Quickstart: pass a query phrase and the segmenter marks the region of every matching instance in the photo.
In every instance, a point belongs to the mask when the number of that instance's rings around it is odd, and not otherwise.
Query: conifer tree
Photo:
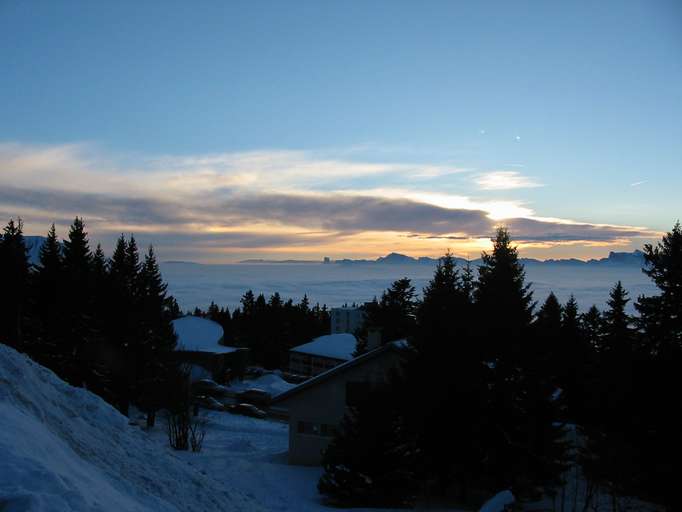
[[[91,288],[90,273],[92,257],[87,234],[83,220],[77,216],[69,228],[68,237],[63,243],[63,255],[64,281],[62,285],[62,296],[64,311],[64,336],[61,343],[66,365],[65,374],[67,378],[72,384],[81,385],[87,377],[87,353],[91,347],[87,345],[94,340],[93,325],[91,321]]]
[[[623,353],[632,349],[634,332],[632,326],[632,319],[625,309],[629,300],[627,291],[623,288],[622,284],[619,280],[610,292],[610,297],[606,304],[610,307],[604,312],[603,319],[603,328],[602,351],[615,352]]]
[[[564,306],[561,323],[560,346],[556,359],[558,372],[558,384],[562,391],[561,397],[566,407],[565,416],[569,422],[575,423],[586,415],[586,404],[590,398],[595,374],[596,353],[594,347],[588,339],[583,328],[577,302],[572,294]],[[598,316],[600,313],[595,309]]]
[[[518,250],[512,246],[508,229],[499,228],[493,241],[493,249],[491,253],[483,252],[478,282],[475,292],[476,307],[478,311],[478,320],[484,327],[483,337],[489,357],[493,358],[503,356],[507,358],[512,356],[519,357],[523,342],[527,340],[529,327],[532,319],[535,304],[532,298],[531,285],[525,283],[525,271],[518,258]]]
[[[53,358],[60,358],[61,339],[63,339],[65,326],[63,320],[65,303],[59,297],[65,280],[63,264],[62,247],[56,235],[55,225],[53,223],[40,250],[35,279],[36,292],[35,303],[35,316],[38,323],[38,344],[33,353],[41,362],[54,368],[64,366],[56,363]]]
[[[390,288],[384,291],[380,301],[374,301],[366,310],[365,320],[359,334],[357,355],[365,351],[369,331],[376,330],[380,332],[382,344],[410,337],[413,335],[416,324],[416,311],[417,305],[415,289],[409,278],[403,278],[394,282]]]
[[[16,223],[11,218],[0,237],[0,268],[2,285],[0,291],[0,342],[22,349],[23,341],[23,331],[24,317],[28,294],[29,266],[28,257],[23,232],[23,223],[20,218]]]
[[[154,426],[155,411],[160,408],[163,402],[163,383],[167,381],[172,372],[170,354],[174,350],[177,340],[171,321],[171,315],[167,293],[167,286],[163,281],[153,248],[151,245],[143,261],[138,280],[141,333],[141,338],[133,349],[137,373],[134,377],[138,399],[146,410],[148,426]]]
[[[419,455],[420,478],[434,481],[436,488],[429,492],[444,493],[453,483],[463,502],[471,498],[471,492],[479,486],[482,478],[482,462],[485,456],[484,437],[481,422],[486,416],[487,392],[485,386],[485,368],[477,343],[471,332],[472,305],[453,258],[449,252],[440,260],[432,278],[424,289],[423,298],[417,309],[417,326],[414,337],[410,340],[411,350],[404,369],[404,383],[401,388],[402,418],[410,438],[415,440]],[[454,422],[442,422],[444,411],[467,410],[467,415]]]
[[[679,352],[682,348],[682,227],[678,221],[656,246],[647,243],[644,248],[644,254],[646,266],[643,270],[654,282],[660,291],[659,295],[648,297],[640,297],[635,306],[640,315],[639,324],[640,329],[644,332],[648,350],[652,353],[658,353]]]
[[[413,443],[404,435],[396,401],[398,395],[388,388],[382,387],[370,391],[350,408],[341,426],[323,455],[322,465],[325,471],[318,483],[318,489],[332,504],[344,506],[384,507],[389,506],[405,507],[413,504],[418,488],[414,472],[416,449]]]
[[[602,347],[603,321],[601,313],[596,305],[592,305],[588,311],[581,315],[580,320],[581,329],[588,343],[593,349],[598,350]]]
[[[97,243],[96,250],[93,254],[92,261],[92,268],[93,282],[97,284],[103,283],[106,278],[107,272],[107,262],[102,249],[101,244]]]
[[[499,228],[493,241],[493,251],[482,255],[483,262],[479,270],[478,285],[475,292],[477,315],[486,360],[490,368],[488,388],[491,396],[488,420],[485,427],[489,451],[485,460],[484,470],[490,477],[493,488],[513,487],[520,494],[532,493],[537,488],[550,489],[558,483],[563,469],[567,447],[563,440],[564,430],[557,422],[559,415],[558,404],[555,399],[556,385],[542,366],[543,360],[538,357],[537,345],[531,327],[534,306],[530,284],[526,284],[524,266],[519,262],[517,249],[513,247],[507,229]],[[560,307],[548,305],[548,312],[553,309],[551,324],[560,324]]]

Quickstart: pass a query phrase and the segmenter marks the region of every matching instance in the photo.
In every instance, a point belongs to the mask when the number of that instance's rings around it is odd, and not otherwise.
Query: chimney
[[[381,347],[381,329],[372,328],[374,329],[369,329],[367,337],[367,351],[371,350]]]

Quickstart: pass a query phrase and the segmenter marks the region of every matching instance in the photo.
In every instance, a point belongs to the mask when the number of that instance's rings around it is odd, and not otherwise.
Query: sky
[[[392,251],[434,257],[448,250],[475,259],[499,224],[508,227],[522,255],[536,258],[601,257],[610,251],[632,250],[660,237],[682,214],[682,2],[671,0],[580,2],[408,2],[394,1],[68,2],[0,0],[0,222],[21,216],[27,234],[45,234],[53,221],[63,237],[75,215],[84,217],[91,237],[109,250],[118,234],[133,232],[142,246],[153,242],[161,258],[223,263],[249,258],[302,259],[378,257]]]

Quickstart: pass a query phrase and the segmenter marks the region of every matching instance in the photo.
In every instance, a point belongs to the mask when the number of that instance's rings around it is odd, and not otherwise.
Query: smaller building
[[[321,336],[308,343],[289,349],[289,371],[295,375],[315,376],[351,359],[356,349],[357,341],[353,334],[344,333]]]
[[[315,465],[320,463],[323,451],[328,445],[350,406],[354,405],[354,401],[365,395],[371,386],[385,384],[391,369],[398,368],[401,360],[401,348],[406,344],[403,340],[386,344],[341,364],[304,382],[289,390],[274,397],[271,403],[271,411],[289,417],[289,445],[288,460],[290,464]]]
[[[196,316],[188,315],[172,321],[173,328],[178,338],[175,355],[176,359],[191,365],[191,378],[195,380],[208,378],[221,383],[230,378],[231,374],[240,373],[247,363],[248,349],[222,345],[224,337],[224,332],[221,325],[211,320]]]
[[[344,307],[331,308],[330,312],[331,328],[331,334],[344,333],[348,333],[355,334],[358,329],[362,326],[365,316],[364,310],[359,307],[355,307],[343,306]]]

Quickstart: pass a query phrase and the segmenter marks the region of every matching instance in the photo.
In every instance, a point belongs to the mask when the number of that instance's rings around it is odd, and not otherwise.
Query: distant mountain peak
[[[392,252],[385,256],[377,258],[376,261],[378,263],[393,263],[391,264],[400,263],[412,263],[416,262],[415,258],[400,253]]]

